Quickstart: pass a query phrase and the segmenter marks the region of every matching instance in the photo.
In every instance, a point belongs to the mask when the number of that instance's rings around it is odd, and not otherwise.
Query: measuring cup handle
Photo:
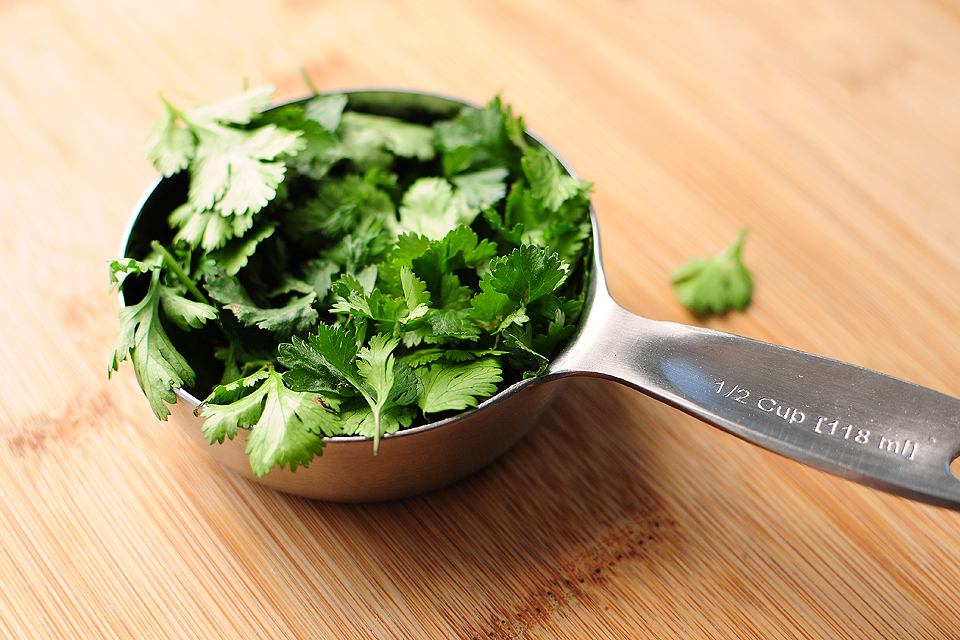
[[[593,375],[617,380],[757,445],[812,466],[884,491],[960,511],[960,482],[949,469],[960,448],[960,399],[861,367],[743,337],[704,328],[650,320],[631,314],[611,300],[598,300],[581,326],[581,334],[550,368],[554,375]]]

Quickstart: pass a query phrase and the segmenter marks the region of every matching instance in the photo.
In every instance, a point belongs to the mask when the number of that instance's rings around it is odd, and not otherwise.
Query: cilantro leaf
[[[509,108],[504,105],[498,96],[481,108],[464,108],[456,119],[435,124],[439,146],[444,151],[442,160],[444,175],[453,176],[459,173],[493,167],[505,167],[512,173],[519,173],[521,156],[526,145],[523,136],[524,129],[522,119],[514,118]]]
[[[373,439],[378,433],[382,435],[395,433],[400,430],[411,426],[417,414],[416,405],[389,405],[380,411],[379,418],[379,425],[375,418],[373,409],[368,404],[358,404],[357,406],[342,411],[340,415],[342,422],[344,435],[358,435]]]
[[[198,245],[202,240],[204,248],[213,249],[249,228],[251,221],[244,221],[239,227],[214,220],[209,213],[214,212],[224,217],[248,216],[258,212],[273,199],[286,171],[284,161],[274,159],[283,154],[294,155],[304,147],[300,131],[291,131],[268,124],[248,130],[237,127],[250,123],[254,113],[268,105],[274,88],[263,85],[222,102],[198,106],[182,111],[163,98],[167,111],[152,131],[145,146],[144,155],[153,159],[157,169],[166,176],[188,168],[190,175],[187,203],[174,218],[178,227],[191,227],[179,237]]]
[[[268,107],[275,91],[274,87],[270,85],[261,85],[249,89],[221,101],[194,106],[181,116],[187,123],[214,123],[218,122],[242,125],[250,123],[255,114]]]
[[[356,315],[377,322],[383,331],[393,334],[393,328],[407,316],[408,310],[403,300],[390,297],[378,289],[374,289],[371,293],[367,294],[352,293],[346,297],[338,299],[331,308],[331,312]]]
[[[493,333],[499,331],[503,325],[503,321],[517,310],[518,304],[507,295],[496,290],[493,283],[494,277],[492,273],[486,273],[479,283],[480,292],[472,298],[469,317],[486,331]]]
[[[284,306],[274,307],[261,307],[254,301],[236,276],[224,275],[207,279],[206,287],[211,297],[231,310],[240,322],[246,325],[253,325],[272,332],[281,338],[305,332],[311,328],[318,319],[318,312],[311,306],[317,295],[312,292],[298,297],[294,296]]]
[[[313,394],[293,391],[286,387],[280,374],[271,368],[267,371],[236,382],[221,390],[217,390],[202,404],[201,415],[205,418],[203,429],[209,442],[222,442],[225,437],[234,438],[239,428],[252,428],[247,438],[246,450],[253,472],[261,477],[276,466],[282,468],[287,465],[292,472],[299,465],[306,467],[315,456],[321,455],[324,446],[323,435],[338,435],[340,428],[337,418],[316,402]],[[228,404],[217,403],[218,397],[229,393],[233,389],[253,390]]]
[[[262,369],[250,375],[229,383],[217,386],[204,401],[199,413],[205,418],[202,426],[202,430],[209,443],[223,443],[225,439],[233,439],[240,429],[251,429],[261,417],[263,406],[263,394],[253,392],[269,374],[268,369]]]
[[[190,300],[171,287],[161,285],[159,289],[160,299],[165,316],[182,329],[186,330],[199,328],[204,325],[207,321],[218,317],[217,309],[205,303]]]
[[[257,124],[271,123],[287,130],[296,130],[301,132],[302,149],[294,156],[288,156],[284,159],[289,169],[315,180],[323,178],[327,173],[343,156],[344,151],[335,132],[339,124],[341,115],[347,100],[346,96],[339,95],[318,96],[303,104],[297,103],[287,104],[258,115]]]
[[[557,308],[552,319],[549,319],[546,332],[533,338],[531,346],[534,350],[541,354],[548,355],[552,353],[557,345],[562,344],[572,335],[577,325],[567,322],[567,316],[561,308]]]
[[[462,283],[456,272],[467,268],[479,273],[486,269],[491,259],[497,255],[497,245],[486,239],[480,241],[476,231],[461,224],[449,232],[440,240],[432,240],[416,234],[403,234],[398,239],[390,260],[384,267],[381,276],[387,288],[399,289],[399,270],[406,266],[412,268],[415,275],[424,282],[434,301],[434,305],[443,308],[463,308],[467,306],[467,301],[472,294],[471,290],[461,287]]]
[[[261,241],[273,235],[277,226],[277,222],[265,222],[256,226],[251,233],[232,239],[219,249],[212,251],[209,255],[227,275],[236,275],[241,269],[247,265],[249,258],[253,255]]]
[[[218,125],[209,125],[195,128],[198,140],[195,156],[190,164],[191,181],[187,198],[197,211],[214,210],[225,216],[258,212],[275,196],[277,187],[285,174],[284,162],[271,160],[282,153],[294,153],[300,149],[299,132],[291,132],[269,125],[250,131],[243,131]]]
[[[554,291],[567,277],[568,267],[555,254],[544,248],[528,245],[521,245],[510,254],[497,259],[491,266],[492,277],[490,282],[494,290],[506,295],[515,302],[525,304]]]
[[[384,334],[376,334],[369,341],[368,345],[359,349],[347,331],[341,327],[321,325],[318,335],[309,337],[308,341],[295,341],[289,346],[283,346],[281,350],[282,364],[290,368],[285,379],[296,389],[311,389],[321,392],[336,385],[338,392],[346,392],[344,382],[364,399],[370,414],[360,414],[362,419],[347,430],[354,429],[369,417],[370,422],[364,428],[373,439],[375,454],[379,447],[380,437],[391,429],[392,420],[399,426],[401,412],[390,413],[391,409],[415,403],[417,395],[417,381],[410,368],[395,358],[393,353],[400,341]]]
[[[374,453],[378,451],[380,438],[384,432],[381,422],[385,410],[409,404],[415,401],[417,396],[417,386],[416,377],[410,374],[407,366],[395,359],[393,352],[399,342],[382,334],[378,334],[370,339],[368,346],[361,349],[357,356],[357,370],[364,383],[358,387],[370,407],[372,414]]]
[[[472,208],[480,208],[495,204],[504,198],[506,194],[506,185],[504,181],[508,176],[508,170],[503,167],[495,167],[489,169],[456,175],[451,179],[453,184],[462,192],[468,206]]]
[[[316,196],[306,201],[296,212],[296,217],[290,216],[286,220],[288,233],[301,234],[319,233],[327,237],[340,237],[363,226],[380,226],[388,217],[393,218],[395,209],[391,196],[365,177],[351,174],[339,179],[329,178],[320,185]]]
[[[315,334],[311,334],[306,341],[294,339],[291,345],[285,344],[280,345],[280,362],[291,370],[285,376],[293,388],[301,391],[333,389],[340,391],[347,384],[356,386],[358,382],[355,361],[359,348],[354,337],[343,327],[319,324]]]
[[[159,254],[154,252],[146,259],[142,260],[138,260],[131,258],[124,258],[112,261],[109,265],[110,291],[115,289],[122,290],[123,283],[129,275],[150,274],[160,266],[162,259]]]
[[[187,202],[174,210],[169,217],[169,221],[172,227],[178,230],[174,240],[184,242],[194,247],[200,247],[208,252],[223,246],[230,239],[241,236],[253,226],[253,215],[248,213],[243,215],[225,216],[215,211],[199,211],[192,203]]]
[[[307,261],[304,265],[304,280],[312,286],[316,294],[318,302],[326,299],[332,285],[334,276],[338,274],[341,266],[331,260],[312,259]]]
[[[190,130],[179,124],[177,113],[168,103],[168,107],[164,112],[160,119],[152,128],[145,144],[143,155],[149,159],[153,159],[154,166],[161,175],[168,177],[187,168],[196,151],[196,139]]]
[[[289,369],[283,374],[285,382],[294,390],[318,393],[332,393],[340,395],[346,385],[350,384],[340,369],[325,358],[323,354],[325,350],[324,342],[331,339],[323,333],[337,329],[322,324],[318,329],[318,334],[312,334],[305,340],[294,337],[291,342],[280,344],[278,362]],[[357,350],[355,345],[346,361],[351,362]]]
[[[525,367],[524,375],[528,377],[542,375],[549,363],[549,359],[534,348],[533,343],[532,328],[530,324],[513,323],[502,332],[504,348],[513,351],[513,355],[534,363],[534,365]]]
[[[140,302],[122,308],[119,313],[121,326],[108,372],[117,371],[120,363],[130,355],[139,385],[146,396],[155,415],[165,421],[170,411],[163,402],[174,404],[177,400],[174,389],[193,384],[195,380],[195,372],[172,342],[163,327],[160,316],[160,302],[163,295],[159,268],[151,272],[151,280],[145,296]],[[187,309],[179,309],[179,317],[188,324],[203,323],[208,316],[197,308]]]
[[[414,182],[404,194],[399,211],[398,231],[405,233],[415,233],[436,240],[442,239],[448,233],[462,224],[470,224],[479,211],[469,208],[465,196],[460,192],[455,192],[450,183],[441,177],[424,177]]]
[[[477,406],[479,398],[486,398],[496,392],[498,383],[502,381],[500,365],[495,358],[488,357],[458,364],[433,364],[415,370],[420,386],[418,405],[425,414],[447,411],[458,411]]]
[[[342,137],[346,146],[360,151],[360,157],[374,149],[384,148],[401,157],[416,158],[423,161],[432,159],[436,152],[433,142],[434,132],[430,127],[400,120],[392,117],[366,114],[349,111],[342,114],[340,122]]]
[[[530,184],[533,196],[543,202],[544,207],[549,211],[556,212],[562,203],[575,195],[579,192],[581,185],[579,181],[566,174],[555,156],[544,148],[526,147],[522,161],[523,170]]]
[[[305,108],[305,116],[309,119],[313,120],[320,124],[326,131],[335,132],[338,128],[340,124],[344,110],[348,102],[347,96],[342,94],[333,94],[331,95],[321,95],[315,97],[306,103]]]
[[[741,260],[742,249],[748,232],[744,228],[732,243],[711,258],[696,258],[689,261],[674,271],[671,276],[675,293],[680,302],[698,314],[719,314],[731,309],[744,309],[750,304],[752,293],[752,276]]]

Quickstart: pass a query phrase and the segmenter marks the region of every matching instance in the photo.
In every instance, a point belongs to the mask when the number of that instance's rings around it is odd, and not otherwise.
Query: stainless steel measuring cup
[[[960,399],[857,366],[710,329],[646,319],[626,311],[611,298],[604,281],[597,220],[592,210],[594,253],[586,305],[577,333],[543,376],[514,384],[466,414],[385,436],[375,457],[368,439],[359,436],[329,438],[323,453],[306,468],[273,470],[261,479],[253,475],[244,451],[247,431],[219,445],[208,445],[201,431],[202,420],[193,413],[201,401],[185,389],[177,390],[178,402],[171,408],[173,421],[226,467],[280,491],[323,500],[347,502],[377,501],[411,496],[448,485],[487,465],[519,441],[533,426],[570,376],[595,376],[620,382],[752,443],[814,467],[900,496],[960,510],[960,482],[949,469],[960,448]],[[132,216],[120,253],[136,257],[136,238],[150,234],[182,200],[183,190],[174,179],[162,179],[145,193]],[[346,92],[351,102],[386,115],[402,116],[412,109],[427,109],[444,118],[454,114],[465,104],[455,99],[417,92],[370,90]],[[565,169],[573,175],[570,166],[558,155]]]

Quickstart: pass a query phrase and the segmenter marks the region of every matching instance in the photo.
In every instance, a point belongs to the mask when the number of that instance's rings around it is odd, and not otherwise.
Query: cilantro
[[[722,313],[732,308],[742,310],[750,304],[752,293],[752,277],[740,258],[748,230],[744,229],[731,244],[715,255],[709,258],[695,258],[675,270],[671,275],[675,293],[680,302],[698,314]]]
[[[502,257],[491,267],[492,277],[491,282],[493,289],[508,296],[511,300],[524,305],[555,290],[567,276],[567,266],[562,263],[556,254],[551,254],[548,250],[530,245],[522,245],[507,256]]]
[[[216,311],[211,306],[186,300],[174,290],[161,284],[159,268],[148,268],[132,263],[122,264],[114,263],[114,276],[123,271],[127,275],[131,269],[150,272],[150,283],[145,296],[136,304],[122,308],[120,312],[121,329],[115,344],[113,357],[107,372],[117,371],[120,362],[131,356],[138,381],[157,417],[165,420],[170,412],[163,402],[176,403],[174,389],[195,383],[195,372],[170,339],[161,321],[161,301],[163,310],[170,319],[183,328],[198,328],[210,319],[216,317]]]
[[[376,454],[382,433],[397,430],[387,428],[382,424],[385,419],[398,428],[401,420],[389,411],[407,405],[416,400],[416,379],[406,365],[396,359],[393,353],[399,342],[383,334],[374,335],[367,347],[357,349],[343,329],[327,326],[307,341],[300,340],[281,347],[282,363],[291,369],[286,379],[295,388],[319,391],[336,389],[341,395],[359,395],[366,402],[369,414],[364,411],[354,414],[364,416],[350,427],[349,431],[362,431],[373,438]]]
[[[527,148],[524,153],[522,163],[523,169],[530,182],[533,196],[541,201],[546,210],[556,212],[562,203],[577,194],[580,188],[579,181],[564,173],[556,157],[545,149]]]
[[[425,414],[437,413],[447,411],[461,411],[467,408],[477,406],[478,398],[486,398],[496,392],[498,383],[502,381],[500,365],[495,358],[484,358],[458,364],[447,364],[439,363],[417,369],[417,376],[421,389],[418,400],[418,405]]]
[[[506,194],[506,185],[504,181],[509,174],[506,168],[498,167],[469,173],[463,173],[453,177],[452,182],[462,193],[468,206],[477,208],[486,207],[498,203]]]
[[[515,381],[541,374],[573,333],[583,301],[584,266],[590,234],[590,185],[568,175],[554,155],[525,136],[524,121],[497,97],[481,108],[465,107],[452,118],[409,122],[393,117],[387,104],[382,114],[352,110],[349,94],[313,95],[305,100],[268,109],[273,89],[260,86],[218,103],[181,109],[161,95],[165,111],[148,137],[145,153],[162,175],[184,174],[189,180],[184,201],[167,213],[168,232],[145,254],[113,262],[110,279],[126,298],[110,373],[128,356],[157,417],[165,418],[179,386],[205,398],[200,407],[205,437],[213,444],[246,433],[251,469],[259,476],[276,467],[297,468],[321,453],[326,435],[361,435],[372,439],[375,453],[385,435],[474,407]]]
[[[425,177],[415,181],[405,193],[399,211],[399,229],[404,232],[415,233],[434,239],[441,239],[448,233],[462,224],[469,224],[479,211],[469,207],[465,195],[461,192],[455,192],[451,184],[441,177]]]
[[[430,127],[406,122],[390,117],[364,114],[355,112],[345,112],[341,118],[340,124],[343,128],[344,140],[355,142],[362,147],[382,147],[398,156],[416,158],[420,160],[431,160],[437,152],[433,143],[434,132]]]
[[[338,422],[308,393],[293,391],[284,385],[281,375],[271,368],[230,384],[217,387],[202,405],[201,414],[205,419],[203,429],[208,441],[222,443],[225,437],[231,439],[236,436],[238,428],[253,428],[247,439],[246,450],[253,472],[262,477],[274,466],[289,466],[290,470],[295,470],[298,464],[306,467],[313,456],[321,454],[324,443],[321,436],[335,435],[338,431]]]
[[[289,131],[269,124],[251,130],[239,126],[249,124],[257,111],[269,105],[274,88],[266,86],[250,90],[220,103],[199,106],[184,110],[176,108],[161,94],[167,111],[151,132],[144,150],[146,156],[153,159],[156,168],[166,177],[186,168],[190,174],[188,201],[175,217],[178,226],[187,228],[180,237],[195,245],[201,245],[210,251],[249,228],[248,220],[232,224],[218,218],[243,217],[259,212],[274,197],[285,172],[284,162],[273,159],[282,154],[295,154],[304,146],[298,131]]]
[[[302,296],[296,296],[282,306],[261,307],[254,301],[236,276],[224,275],[207,280],[206,287],[211,296],[234,314],[244,325],[255,325],[283,337],[289,336],[308,330],[316,320],[318,315],[312,304],[316,297],[315,293],[308,293]]]

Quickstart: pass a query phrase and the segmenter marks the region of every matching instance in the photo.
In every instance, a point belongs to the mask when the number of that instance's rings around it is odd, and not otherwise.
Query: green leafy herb
[[[131,356],[138,381],[158,418],[164,419],[170,414],[164,402],[176,403],[174,389],[195,383],[195,373],[168,336],[161,320],[161,304],[166,316],[182,328],[198,328],[217,315],[216,310],[208,305],[187,300],[175,290],[162,284],[159,268],[146,266],[130,260],[127,264],[113,263],[112,271],[116,283],[121,284],[118,274],[128,275],[132,271],[150,274],[150,282],[146,293],[140,302],[120,309],[121,327],[108,373],[118,370],[119,362]]]
[[[299,465],[307,466],[312,457],[321,453],[323,445],[322,437],[338,434],[339,424],[316,400],[314,394],[292,391],[284,384],[281,375],[272,368],[215,389],[203,404],[201,415],[205,418],[203,431],[211,443],[235,437],[239,428],[255,427],[247,438],[246,449],[253,472],[262,477],[274,466],[288,466],[292,472]]]
[[[571,177],[552,154],[525,136],[524,123],[499,99],[436,121],[407,122],[383,113],[353,111],[348,94],[328,94],[269,109],[272,87],[256,87],[220,103],[179,108],[161,94],[165,110],[148,137],[145,153],[165,177],[182,174],[189,180],[184,201],[168,213],[169,231],[154,239],[150,254],[113,262],[111,277],[126,299],[110,372],[129,356],[155,415],[164,420],[180,386],[206,398],[200,408],[205,436],[213,444],[246,433],[252,471],[261,476],[276,467],[298,468],[322,453],[324,436],[359,435],[371,438],[375,454],[384,435],[473,408],[511,383],[542,373],[574,330],[583,300],[583,264],[590,235],[589,184]]]
[[[470,407],[477,406],[478,398],[486,398],[496,392],[498,383],[502,381],[500,365],[495,358],[487,357],[463,363],[451,364],[441,362],[418,368],[417,375],[421,389],[418,400],[419,407],[426,414],[432,414],[448,411],[461,411]]]
[[[750,304],[752,293],[752,277],[740,258],[747,233],[745,228],[730,245],[712,257],[692,259],[670,274],[675,293],[680,302],[698,314],[719,314],[731,309],[744,309]]]

